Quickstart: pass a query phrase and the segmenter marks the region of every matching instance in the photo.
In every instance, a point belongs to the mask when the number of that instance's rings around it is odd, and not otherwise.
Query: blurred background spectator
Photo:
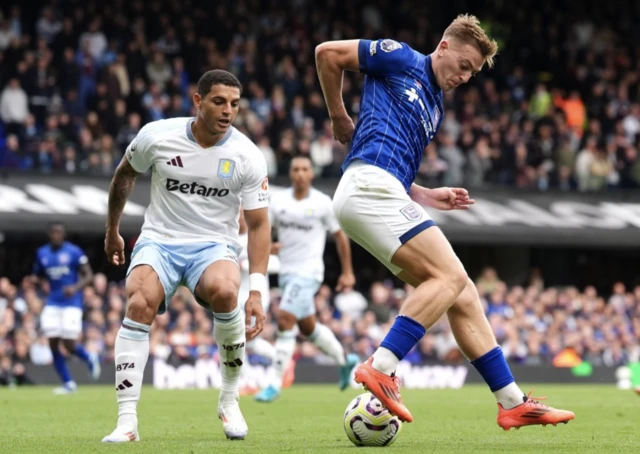
[[[640,360],[640,347],[637,341],[640,331],[640,285],[628,290],[622,282],[615,283],[608,297],[597,293],[594,287],[587,287],[582,291],[574,287],[543,287],[535,277],[522,285],[507,286],[490,266],[476,280],[486,315],[509,361],[529,365],[552,365],[556,355],[569,348],[580,358],[596,366],[617,366]],[[334,331],[347,350],[366,356],[373,352],[389,329],[404,299],[413,288],[407,286],[394,288],[390,282],[374,281],[367,296],[355,291],[337,295],[325,284],[315,298],[319,319]],[[0,384],[10,378],[29,381],[18,372],[27,364],[49,364],[52,359],[46,339],[39,335],[37,329],[45,295],[25,280],[17,287],[4,278],[0,278]],[[211,314],[196,303],[188,291],[182,288],[174,297],[166,313],[156,317],[151,333],[151,355],[165,359],[191,360],[216,356],[217,349],[212,334]],[[123,317],[125,305],[124,285],[106,281],[104,274],[96,274],[93,285],[85,289],[84,344],[89,352],[101,354],[104,362],[112,362],[115,338]],[[417,364],[432,360],[455,364],[466,361],[457,346],[445,316],[427,333],[405,360]],[[299,361],[332,362],[311,343],[302,341],[298,346],[296,357]],[[274,341],[277,330],[275,314],[279,305],[280,291],[272,288],[272,304],[263,335],[267,340]],[[250,361],[259,362],[262,358],[250,356]]]
[[[243,102],[236,126],[258,143],[268,161],[270,175],[285,175],[292,154],[310,154],[319,177],[336,177],[347,149],[334,141],[314,65],[314,47],[322,41],[336,39],[394,37],[425,53],[432,51],[444,27],[456,13],[449,7],[432,8],[428,2],[357,1],[322,4],[306,0],[276,1],[244,0],[207,5],[193,0],[154,3],[118,0],[104,5],[93,1],[41,2],[5,4],[0,12],[0,166],[25,171],[58,172],[110,176],[130,141],[145,122],[171,117],[194,115],[191,99],[198,77],[211,67],[232,70],[244,84]],[[634,2],[525,1],[514,4],[490,0],[477,4],[471,1],[456,7],[479,14],[484,24],[502,45],[495,69],[482,72],[469,84],[445,95],[446,117],[436,141],[426,149],[417,182],[430,185],[505,186],[530,190],[601,191],[613,188],[637,188],[640,184],[640,82],[639,9]],[[351,72],[345,76],[343,94],[348,112],[357,119],[362,76]]]
[[[141,1],[8,1],[0,5],[0,168],[5,172],[57,173],[108,178],[140,128],[148,121],[195,114],[191,100],[201,73],[218,67],[235,73],[245,86],[235,126],[254,140],[267,159],[269,177],[287,176],[290,159],[299,153],[310,156],[318,178],[337,178],[348,147],[335,142],[314,66],[314,47],[325,40],[361,38],[395,38],[427,54],[434,49],[445,26],[461,11],[476,13],[501,46],[495,69],[483,71],[468,84],[444,95],[445,116],[437,139],[426,148],[416,182],[430,186],[446,185],[533,191],[594,192],[640,188],[640,3],[588,0],[457,1],[455,5],[413,1],[378,1],[242,0],[207,3],[194,0]],[[640,289],[617,281],[607,293],[593,286],[545,285],[542,270],[534,268],[525,283],[506,282],[489,266],[476,279],[484,308],[498,341],[511,361],[531,365],[550,364],[567,349],[595,365],[616,366],[640,359]],[[367,266],[359,268],[359,291],[337,294],[325,284],[315,298],[319,319],[332,329],[348,350],[366,358],[377,347],[411,288],[376,278]],[[52,362],[46,340],[39,335],[39,317],[47,290],[0,278],[0,384],[30,383],[25,366]],[[151,352],[156,357],[181,360],[215,356],[217,348],[212,337],[211,316],[183,289],[176,294],[167,313],[157,317],[151,332]],[[108,362],[113,360],[113,346],[125,309],[124,285],[98,273],[84,293],[84,345]],[[464,361],[445,317],[432,328],[406,359],[414,364],[433,359],[455,364]],[[355,121],[358,117],[362,75],[347,72],[342,86],[346,109]],[[272,289],[272,305],[263,336],[273,342],[277,328],[273,318],[279,302],[279,290]],[[297,349],[298,360],[324,362],[329,359],[305,341]],[[614,282],[597,265],[593,273]]]

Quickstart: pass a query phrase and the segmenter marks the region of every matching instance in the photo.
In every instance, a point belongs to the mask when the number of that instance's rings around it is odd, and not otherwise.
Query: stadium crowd
[[[640,360],[640,347],[637,342],[640,332],[640,286],[628,290],[622,283],[615,283],[608,299],[598,294],[594,288],[547,288],[539,276],[520,286],[508,286],[488,267],[476,281],[489,321],[508,359],[513,362],[529,365],[554,364],[555,356],[568,349],[578,357],[596,366],[617,366]],[[315,298],[319,320],[334,331],[348,352],[353,352],[364,358],[371,355],[389,329],[402,302],[411,288],[395,288],[387,282],[375,281],[366,295],[356,292],[336,294],[325,284]],[[4,278],[0,278],[0,384],[30,382],[25,372],[28,364],[50,364],[52,359],[47,340],[39,333],[39,317],[43,304],[43,290],[34,288],[26,278],[18,287]],[[211,314],[196,303],[188,291],[182,288],[173,298],[167,312],[156,317],[151,333],[151,355],[173,362],[192,361],[198,358],[216,358],[217,349],[212,334]],[[125,302],[123,285],[108,281],[104,274],[96,274],[92,285],[84,289],[84,345],[89,352],[99,354],[104,362],[113,362],[114,343],[124,315]],[[465,360],[457,345],[444,316],[410,353],[405,360],[415,364],[433,360],[457,364]],[[301,342],[294,357],[299,361],[332,362],[310,342]],[[279,303],[279,290],[272,287],[272,301],[263,336],[274,342],[277,328],[274,315]],[[249,361],[258,362],[265,360],[250,354]]]
[[[191,99],[198,78],[206,69],[225,68],[238,75],[245,88],[236,126],[251,137],[266,155],[270,176],[286,174],[291,155],[310,154],[319,176],[336,177],[347,149],[334,141],[314,66],[314,45],[332,39],[393,37],[425,53],[433,50],[443,26],[458,12],[443,4],[434,9],[429,2],[383,0],[338,2],[240,0],[212,5],[190,0],[152,2],[115,0],[107,3],[64,1],[3,3],[0,15],[0,167],[20,170],[110,176],[131,139],[147,121],[194,114]],[[495,69],[481,72],[473,82],[445,96],[446,114],[436,142],[426,148],[418,181],[428,185],[506,186],[542,190],[550,189],[591,191],[640,187],[640,38],[637,24],[640,19],[638,2],[616,2],[555,0],[507,2],[487,0],[480,6],[471,1],[466,9],[482,8],[481,19],[502,46]],[[361,76],[349,73],[344,82],[343,93],[348,111],[357,119]]]

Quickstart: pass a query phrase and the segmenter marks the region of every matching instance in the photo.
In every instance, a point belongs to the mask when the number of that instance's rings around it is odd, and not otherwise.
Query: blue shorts
[[[299,320],[315,315],[316,311],[314,298],[322,283],[315,279],[288,273],[280,275],[279,282],[282,291],[282,296],[279,308],[294,315]]]
[[[201,276],[209,265],[220,260],[226,260],[238,263],[238,253],[234,246],[223,243],[206,242],[202,243],[172,244],[162,243],[141,237],[136,243],[131,258],[131,263],[127,272],[127,277],[134,268],[140,265],[150,265],[157,274],[163,287],[165,295],[165,301],[160,306],[158,311],[159,315],[165,312],[174,294],[181,285],[186,287],[195,295],[195,289]],[[201,301],[195,298],[202,306],[209,307]]]

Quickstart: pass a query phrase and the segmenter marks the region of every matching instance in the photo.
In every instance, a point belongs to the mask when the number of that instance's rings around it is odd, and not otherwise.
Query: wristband
[[[250,291],[256,291],[260,292],[262,298],[266,297],[268,291],[266,281],[266,275],[259,273],[252,273],[249,277],[249,281]]]

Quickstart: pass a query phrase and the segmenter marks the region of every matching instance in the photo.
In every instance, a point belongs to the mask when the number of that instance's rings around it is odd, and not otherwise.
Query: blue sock
[[[81,343],[77,343],[75,349],[74,354],[84,361],[86,363],[91,366],[91,360],[90,356],[84,347]]]
[[[66,358],[58,351],[52,351],[54,368],[64,384],[68,382],[73,380],[67,366],[66,362]]]
[[[481,375],[490,388],[492,392],[499,390],[516,381],[515,380],[507,363],[501,348],[497,346],[482,356],[470,362]]]
[[[413,319],[404,315],[400,315],[396,317],[393,325],[380,346],[389,350],[401,361],[409,352],[421,339],[425,335],[426,330],[423,326]]]

